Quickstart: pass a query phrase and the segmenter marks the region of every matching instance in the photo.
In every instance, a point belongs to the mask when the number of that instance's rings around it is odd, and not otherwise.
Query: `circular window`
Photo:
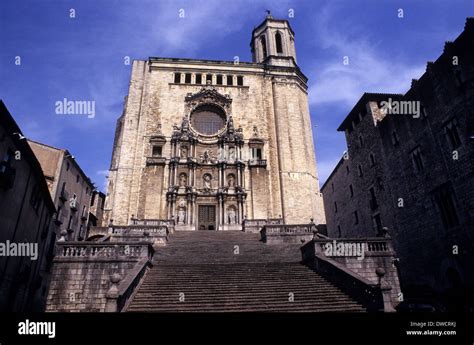
[[[211,135],[215,134],[221,130],[225,126],[226,122],[226,117],[224,111],[220,108],[216,106],[210,105],[201,105],[196,108],[191,114],[191,124],[194,129],[200,133],[206,135]]]

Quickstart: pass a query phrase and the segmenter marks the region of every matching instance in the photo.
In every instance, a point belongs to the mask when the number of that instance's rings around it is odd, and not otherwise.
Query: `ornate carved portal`
[[[169,173],[167,199],[168,217],[176,220],[176,230],[241,230],[244,217],[246,195],[244,181],[244,174],[245,164],[242,159],[243,137],[241,128],[235,130],[231,110],[231,100],[229,96],[220,94],[213,87],[207,86],[195,94],[188,94],[185,99],[185,113],[180,126],[175,125],[171,140],[171,154],[169,166]]]

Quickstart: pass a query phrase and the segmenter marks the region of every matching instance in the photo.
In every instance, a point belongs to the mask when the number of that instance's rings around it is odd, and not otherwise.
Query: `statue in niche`
[[[185,146],[181,146],[181,158],[185,158],[184,159],[188,157],[188,148]]]
[[[234,207],[232,206],[228,208],[227,212],[228,216],[228,220],[229,224],[233,224],[232,225],[237,223],[236,218],[236,212]]]
[[[181,173],[179,177],[179,186],[181,187],[185,187],[187,183],[187,175],[185,173]]]
[[[211,182],[212,178],[210,174],[205,174],[203,177],[203,181],[204,189],[206,190],[210,190],[212,187]]]
[[[180,203],[179,202],[178,215],[178,224],[185,224],[186,212],[185,202],[182,199]]]
[[[258,137],[258,130],[257,126],[253,126],[253,137]]]
[[[235,160],[235,149],[234,147],[230,147],[229,150],[229,160],[231,161]]]
[[[212,150],[205,150],[200,156],[201,162],[204,163],[211,163],[215,160],[215,156],[214,158]]]
[[[235,187],[235,176],[233,174],[229,174],[227,177],[228,188],[229,187]]]

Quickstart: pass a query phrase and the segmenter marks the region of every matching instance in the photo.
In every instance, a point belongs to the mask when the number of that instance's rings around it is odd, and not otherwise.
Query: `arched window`
[[[200,133],[207,135],[212,135],[216,133],[224,127],[226,123],[226,117],[224,111],[219,108],[219,107],[208,104],[206,104],[198,107],[192,112],[191,117],[191,124],[194,129]]]
[[[276,48],[277,53],[283,53],[282,42],[281,34],[278,32],[275,34]]]
[[[260,38],[260,40],[262,48],[263,56],[264,58],[267,57],[267,50],[265,37],[263,34]]]

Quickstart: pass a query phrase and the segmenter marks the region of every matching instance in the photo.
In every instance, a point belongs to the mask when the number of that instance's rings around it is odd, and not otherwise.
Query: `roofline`
[[[344,156],[342,156],[334,168],[331,173],[327,178],[325,182],[320,189],[323,194],[325,192],[323,191],[328,183],[339,168],[342,164],[345,159],[344,160]]]
[[[237,65],[234,61],[219,60],[203,59],[180,58],[164,57],[149,56],[148,60],[143,60],[137,59],[135,60],[142,61],[150,61],[148,62],[157,61],[164,61],[176,63],[183,62],[207,63],[211,63],[236,66],[243,65],[258,67],[262,67],[264,65],[263,64],[251,62],[245,62],[239,61]]]
[[[295,33],[292,28],[288,20],[284,19],[277,19],[270,17],[266,17],[257,27],[256,25],[252,31],[252,38],[254,34],[254,33],[266,23],[267,21],[282,22],[287,24],[290,31],[293,35],[294,37],[295,35]]]
[[[52,212],[56,212],[56,208],[51,196],[41,165],[35,155],[26,138],[24,139],[19,139],[12,133],[18,133],[24,135],[13,117],[2,100],[0,98],[0,118],[2,118],[2,127],[4,127],[7,135],[10,136],[13,142],[21,151],[28,161],[31,170],[33,170],[39,178],[37,182],[45,196],[45,201]],[[11,131],[11,133],[7,132]]]
[[[366,102],[371,101],[380,101],[388,97],[400,98],[403,97],[403,94],[383,93],[371,93],[365,92],[360,98],[347,115],[337,129],[337,131],[345,131],[349,122],[350,122],[361,106],[366,104]]]
[[[66,149],[63,149],[59,148],[46,144],[33,140],[27,138],[27,141],[32,142],[39,145],[54,149],[63,153],[64,157],[66,156],[69,155],[73,164],[82,176],[84,178],[88,180],[91,186],[93,186],[93,182],[90,177],[86,174],[85,173],[75,158],[71,158],[75,155],[70,154],[72,153]],[[64,161],[64,158],[63,157],[63,161]]]

